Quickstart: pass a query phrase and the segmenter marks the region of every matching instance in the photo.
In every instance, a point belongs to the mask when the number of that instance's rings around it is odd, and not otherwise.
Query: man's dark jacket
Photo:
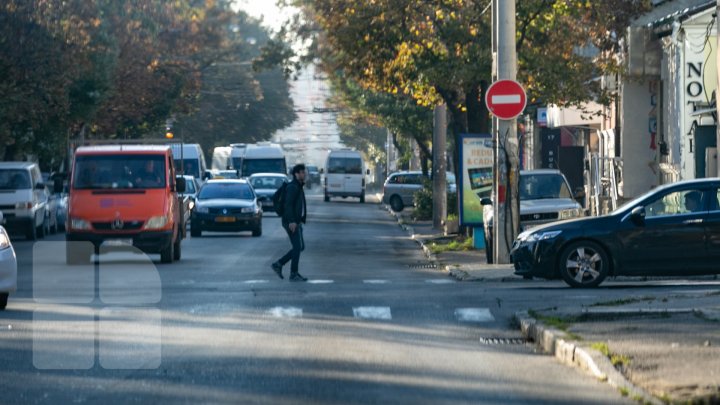
[[[293,179],[293,182],[289,183],[286,189],[285,204],[284,211],[282,219],[283,225],[287,226],[292,223],[300,224],[306,222],[306,201],[303,186],[297,179]]]

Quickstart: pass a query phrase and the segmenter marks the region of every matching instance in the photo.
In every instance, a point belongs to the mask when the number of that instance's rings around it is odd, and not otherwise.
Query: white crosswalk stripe
[[[455,315],[458,321],[463,322],[470,322],[474,323],[491,322],[495,321],[495,319],[491,312],[488,308],[459,308],[455,310]]]
[[[363,280],[363,283],[366,284],[387,284],[390,282],[387,280]]]
[[[300,308],[292,307],[273,307],[268,312],[269,315],[279,318],[297,318],[302,317],[304,311]]]
[[[335,282],[332,280],[308,280],[307,283],[310,284],[332,284]]]
[[[353,307],[353,314],[355,318],[366,319],[392,320],[391,310],[389,307]]]
[[[269,283],[269,280],[248,280],[243,283],[245,284],[264,284]]]
[[[427,282],[425,283],[436,284],[454,284],[455,282],[454,280],[448,279],[430,279],[425,281]]]

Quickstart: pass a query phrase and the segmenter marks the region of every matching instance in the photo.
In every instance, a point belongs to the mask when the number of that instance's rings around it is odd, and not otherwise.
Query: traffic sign
[[[527,104],[527,96],[522,86],[514,80],[499,80],[491,85],[486,94],[485,99],[488,110],[499,119],[504,120],[511,120],[516,118],[524,111]]]

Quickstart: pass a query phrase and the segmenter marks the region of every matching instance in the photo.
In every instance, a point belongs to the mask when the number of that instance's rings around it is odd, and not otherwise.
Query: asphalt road
[[[19,240],[15,242],[19,260],[19,290],[0,317],[0,403],[320,403],[362,404],[367,403],[552,403],[623,403],[619,392],[536,352],[531,344],[487,345],[480,338],[520,338],[510,319],[516,310],[560,301],[578,303],[627,295],[628,291],[704,288],[708,286],[653,284],[611,286],[594,292],[576,292],[557,282],[457,283],[435,270],[421,268],[427,263],[418,248],[379,205],[342,200],[324,204],[318,195],[309,198],[309,223],[305,229],[307,249],[302,259],[301,272],[312,281],[306,284],[278,280],[269,265],[290,247],[276,214],[266,214],[263,237],[254,239],[248,234],[209,234],[184,241],[182,262],[164,266],[138,255],[114,254],[103,257],[99,269],[69,270],[62,264],[62,235],[46,239],[56,243],[32,244]]]

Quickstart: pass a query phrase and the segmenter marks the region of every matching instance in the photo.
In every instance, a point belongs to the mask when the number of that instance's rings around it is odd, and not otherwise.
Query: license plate
[[[131,239],[111,239],[103,242],[103,245],[111,247],[117,247],[132,246],[133,244],[133,240]]]
[[[221,223],[231,223],[236,222],[236,218],[234,217],[217,217],[216,220],[216,222]]]

